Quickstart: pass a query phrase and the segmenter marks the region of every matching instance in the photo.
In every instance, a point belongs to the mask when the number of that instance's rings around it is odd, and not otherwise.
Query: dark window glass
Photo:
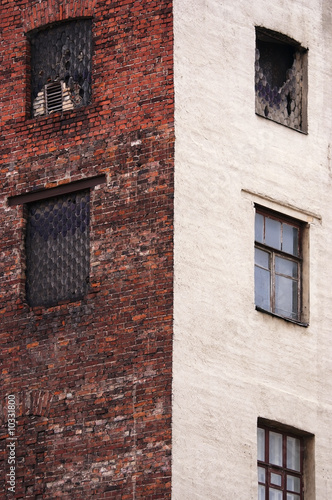
[[[89,189],[71,194],[59,196],[27,204],[26,255],[26,291],[28,303],[32,306],[42,305],[50,306],[64,300],[75,300],[81,298],[88,291],[89,273]]]

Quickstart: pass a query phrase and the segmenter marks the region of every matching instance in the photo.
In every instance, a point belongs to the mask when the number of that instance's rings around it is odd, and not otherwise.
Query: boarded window
[[[26,204],[27,216],[26,245],[26,292],[29,305],[34,306],[40,305],[47,306],[56,305],[59,301],[70,300],[76,300],[84,296],[88,289],[89,275],[89,204],[90,194],[89,190],[85,190],[50,198]]]
[[[307,131],[306,107],[307,103],[307,63],[306,50],[293,40],[280,34],[260,28],[256,28],[255,86],[256,103],[255,108],[257,114],[274,121],[303,132]]]
[[[52,112],[63,111],[89,104],[91,95],[91,20],[75,20],[53,25],[33,33],[29,36],[31,44],[31,78],[32,100],[32,116],[40,116]],[[57,88],[61,93],[62,105],[49,106],[47,100],[48,92]]]

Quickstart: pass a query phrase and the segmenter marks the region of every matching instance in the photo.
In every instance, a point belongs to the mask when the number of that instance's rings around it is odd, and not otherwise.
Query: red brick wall
[[[168,0],[76,1],[53,1],[3,0],[1,8],[0,162],[1,180],[0,205],[0,341],[1,371],[0,432],[0,498],[86,499],[90,498],[145,499],[170,498],[171,417],[171,369],[173,252],[173,164],[174,160],[172,35],[172,5]],[[24,209],[22,205],[8,206],[8,197],[91,177],[106,173],[107,182],[91,190],[91,251],[90,292],[83,300],[47,308],[30,308],[25,301]],[[29,51],[26,32],[46,23],[74,17],[93,16],[93,55],[92,104],[75,110],[34,119],[30,118]],[[14,393],[17,402],[16,488],[15,495],[8,494],[8,437],[6,397]]]

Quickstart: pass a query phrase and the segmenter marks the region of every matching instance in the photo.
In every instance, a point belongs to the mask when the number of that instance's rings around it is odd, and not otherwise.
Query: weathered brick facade
[[[1,166],[0,227],[1,261],[0,265],[1,361],[1,435],[0,498],[67,499],[153,499],[170,498],[171,432],[171,359],[173,283],[173,113],[172,6],[168,0],[145,1],[137,0],[106,1],[2,0],[0,25],[1,35],[0,138]],[[9,205],[10,197],[67,184],[105,174],[107,181],[90,189],[90,271],[88,293],[80,300],[63,302],[51,307],[31,307],[27,304],[25,288],[25,244],[26,210],[24,204]],[[91,104],[60,113],[31,118],[30,49],[27,34],[50,23],[85,17],[92,18],[92,53]],[[10,393],[16,396],[16,494],[8,493],[6,475],[8,471],[8,438],[6,398]]]

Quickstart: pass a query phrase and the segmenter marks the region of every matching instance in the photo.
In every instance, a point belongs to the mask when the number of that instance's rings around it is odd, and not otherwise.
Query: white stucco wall
[[[314,451],[316,494],[305,500],[328,500],[332,498],[332,220],[331,198],[332,188],[331,137],[332,123],[332,4],[327,0],[254,0],[174,0],[176,153],[175,160],[175,265],[173,447],[173,500],[248,500],[257,498],[256,451],[256,429],[258,417],[274,420],[315,434]],[[260,200],[261,204],[298,217],[310,223],[310,326],[305,328],[256,311],[254,304],[254,203]],[[261,26],[290,36],[308,48],[308,136],[255,115],[254,78],[255,26]]]

